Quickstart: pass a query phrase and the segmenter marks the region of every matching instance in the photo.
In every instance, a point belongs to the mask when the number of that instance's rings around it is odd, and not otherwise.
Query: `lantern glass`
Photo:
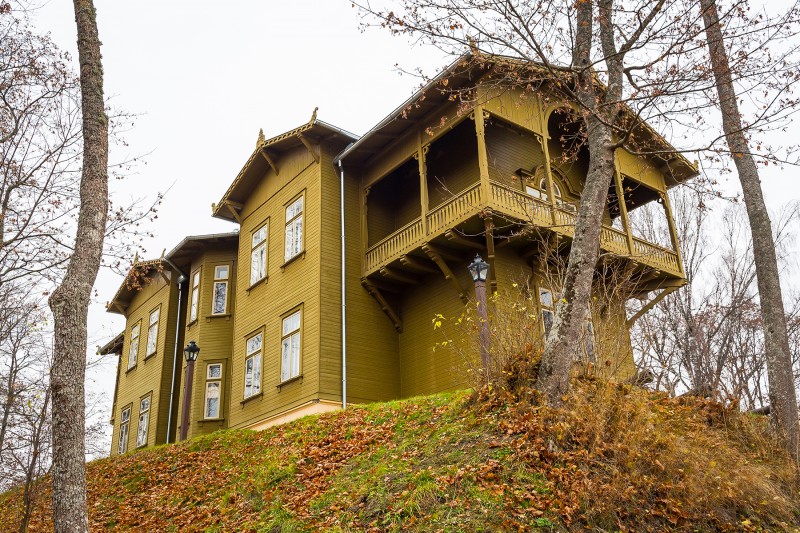
[[[474,282],[482,281],[486,281],[488,274],[489,264],[483,260],[480,255],[476,255],[472,262],[467,267]]]
[[[185,358],[187,362],[192,361],[196,361],[200,351],[200,349],[194,341],[190,341],[190,343],[186,346],[184,350]]]

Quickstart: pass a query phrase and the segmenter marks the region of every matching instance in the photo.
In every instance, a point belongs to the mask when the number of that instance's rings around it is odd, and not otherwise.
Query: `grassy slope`
[[[350,409],[342,412],[304,419],[266,431],[227,430],[187,442],[97,461],[89,465],[90,521],[93,530],[184,531],[280,531],[415,530],[419,531],[582,530],[664,531],[681,530],[789,530],[800,521],[797,471],[761,437],[761,422],[701,401],[679,401],[627,388],[584,383],[566,411],[534,408],[496,393],[477,401],[466,393],[445,394]],[[20,497],[12,493],[0,496],[0,531],[16,530],[14,507]],[[32,531],[51,531],[46,484],[32,523]]]

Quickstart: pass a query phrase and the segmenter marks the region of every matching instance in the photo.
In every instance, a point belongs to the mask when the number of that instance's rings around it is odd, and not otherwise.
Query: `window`
[[[546,178],[539,178],[538,188],[534,185],[534,181],[528,182],[525,187],[526,193],[534,197],[548,202],[548,198]],[[561,188],[554,176],[553,181],[553,189],[556,200],[556,204],[563,209],[575,212],[578,210],[573,203],[563,200]]]
[[[590,362],[595,362],[596,358],[595,353],[595,341],[591,310],[587,310],[587,318],[583,334],[583,340],[582,344],[583,350],[583,360]]]
[[[286,209],[286,225],[285,248],[285,261],[288,261],[302,252],[303,248],[303,205],[304,197],[300,196],[289,205]]]
[[[147,397],[140,400],[140,404],[138,425],[137,434],[137,447],[147,446],[149,420],[150,402],[150,396]]]
[[[228,282],[229,274],[229,266],[225,265],[220,266],[216,266],[214,272],[214,280],[212,306],[212,314],[216,315],[225,314],[227,307]]]
[[[281,382],[286,381],[295,377],[299,376],[300,362],[300,339],[301,317],[301,312],[299,310],[283,319],[282,324],[282,342],[281,375]]]
[[[193,274],[192,279],[191,301],[190,306],[190,322],[196,321],[198,317],[199,289],[200,283],[200,272],[198,271]]]
[[[204,418],[209,419],[220,418],[221,383],[222,375],[222,363],[214,363],[207,366],[207,371],[205,395],[205,401]]]
[[[263,339],[261,332],[247,340],[246,347],[244,397],[248,398],[257,394],[260,392],[261,378],[262,343]]]
[[[266,244],[268,228],[268,223],[259,228],[252,234],[251,247],[251,261],[250,284],[253,285],[266,277],[266,255],[267,251]]]
[[[135,367],[137,363],[137,359],[139,342],[140,326],[140,322],[135,325],[131,327],[131,337],[129,349],[128,365],[128,369]]]
[[[555,303],[552,291],[540,287],[539,292],[542,321],[545,337],[548,335],[553,324],[555,313]]]
[[[148,332],[146,351],[146,357],[150,356],[156,353],[157,349],[158,327],[160,312],[160,307],[150,313]]]
[[[124,454],[127,450],[129,430],[131,409],[131,405],[122,410],[121,415],[118,442],[118,454]]]

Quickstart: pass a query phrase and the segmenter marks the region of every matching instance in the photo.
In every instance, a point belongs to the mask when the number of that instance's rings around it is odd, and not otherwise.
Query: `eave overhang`
[[[468,87],[487,75],[495,66],[508,67],[520,66],[543,75],[539,79],[544,82],[548,76],[552,79],[554,70],[570,77],[572,70],[566,67],[542,65],[507,56],[481,54],[480,56],[467,53],[459,57],[355,142],[335,157],[334,164],[340,161],[347,165],[358,166],[364,163],[375,154],[386,148],[396,139],[408,132],[410,128],[437,108],[446,104],[458,90]],[[665,176],[667,189],[700,174],[695,166],[646,122],[637,119],[643,132],[655,145],[658,152],[665,155],[649,155],[645,156],[656,160],[659,166],[666,166]],[[634,110],[626,107],[628,114],[633,120],[636,116]],[[600,89],[605,91],[605,86],[600,83]]]
[[[212,205],[212,216],[238,223],[238,213],[251,192],[268,171],[272,170],[276,174],[280,172],[279,161],[281,154],[298,147],[305,147],[309,149],[315,159],[319,158],[311,148],[312,144],[318,144],[323,141],[338,138],[348,142],[358,139],[356,135],[315,118],[303,125],[269,139],[259,138],[255,149],[219,202]]]
[[[97,353],[99,355],[111,355],[109,354],[120,355],[124,341],[124,336],[125,332],[123,331],[118,334],[106,344],[98,348]]]

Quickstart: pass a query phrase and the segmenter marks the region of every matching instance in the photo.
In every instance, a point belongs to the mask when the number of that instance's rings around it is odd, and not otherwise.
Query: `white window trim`
[[[200,291],[201,273],[199,269],[193,273],[191,279],[190,302],[189,307],[190,311],[189,316],[189,323],[195,322],[198,318],[199,303],[200,295]]]
[[[149,437],[149,429],[152,395],[148,395],[140,399],[139,418],[138,417],[136,448],[146,447]],[[142,416],[145,416],[144,429],[144,442],[141,442],[139,437],[141,433],[142,421]],[[146,399],[147,401],[147,408],[142,411],[142,405]]]
[[[117,447],[117,453],[121,455],[127,452],[129,436],[130,422],[130,416],[132,408],[132,404],[122,409],[120,416],[120,424]],[[127,412],[127,419],[124,417]]]
[[[267,277],[267,262],[268,258],[267,249],[267,245],[269,238],[269,219],[251,233],[250,276],[250,286],[254,285]],[[263,272],[259,273],[258,277],[254,277],[253,265],[256,252],[263,253]],[[264,238],[253,245],[253,240],[256,234],[263,229],[264,231]]]
[[[128,365],[127,369],[130,370],[136,366],[138,362],[138,356],[141,326],[141,320],[131,327],[131,334],[129,346],[128,361]]]
[[[157,353],[158,345],[158,334],[160,318],[160,306],[150,312],[147,341],[145,358],[149,357]],[[157,315],[154,323],[153,321],[153,315]],[[153,338],[152,349],[151,348],[151,338]]]
[[[262,392],[263,360],[263,352],[264,340],[263,331],[247,337],[245,347],[245,360],[243,392],[243,396],[245,400],[256,396]],[[258,360],[258,366],[259,372],[258,379],[253,379],[249,395],[247,392],[247,362],[251,359]],[[257,336],[261,336],[261,343],[259,348],[250,353],[247,352],[247,345],[249,341]],[[255,362],[253,366],[255,369]]]
[[[285,215],[286,219],[284,237],[284,261],[287,262],[302,254],[304,250],[304,241],[305,237],[304,224],[305,200],[305,193],[301,193],[285,206]],[[290,228],[294,228],[294,222],[299,219],[300,221],[299,227],[300,233],[299,245],[296,250],[289,250],[290,241],[289,236]],[[298,201],[301,203],[300,211],[295,215],[288,219],[288,212],[291,207],[295,205]]]
[[[222,409],[222,377],[224,370],[223,363],[208,363],[206,369],[206,383],[204,395],[204,419],[212,420],[215,419],[221,419],[223,414]],[[209,385],[213,383],[217,384],[219,393],[217,408],[217,416],[209,416],[208,411],[208,401],[209,397],[208,395]],[[210,369],[214,366],[220,366],[219,377],[212,377]]]
[[[284,316],[281,321],[281,381],[282,383],[301,376],[302,342],[302,323],[303,317],[302,312],[302,308],[298,308]],[[284,323],[296,315],[299,315],[297,328],[288,332],[284,332]],[[285,363],[287,359],[284,356],[284,342],[289,339],[289,370],[285,374]],[[292,348],[291,339],[296,336],[298,340],[297,345],[297,354],[291,352]],[[294,367],[294,373],[291,371]]]
[[[213,315],[223,315],[227,314],[228,301],[229,297],[229,285],[228,281],[230,277],[230,265],[218,265],[214,267],[214,282],[212,290],[211,313]],[[216,311],[215,307],[216,303],[216,293],[218,285],[225,285],[225,299],[222,311]],[[223,277],[218,277],[218,270],[221,266],[227,269],[227,274]]]

